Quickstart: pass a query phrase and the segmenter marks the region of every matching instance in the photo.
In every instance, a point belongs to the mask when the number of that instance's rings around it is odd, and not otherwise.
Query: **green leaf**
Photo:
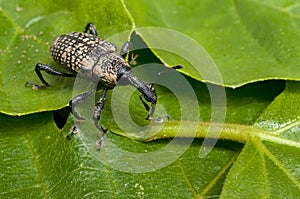
[[[254,85],[235,90],[233,95],[227,96],[230,101],[234,101],[235,97],[239,96],[239,103],[235,102],[234,109],[226,111],[231,117],[239,106],[248,105],[244,113],[242,108],[238,111],[238,118],[231,118],[231,121],[224,124],[183,120],[176,120],[173,116],[173,119],[165,123],[163,128],[156,134],[141,134],[140,132],[125,134],[127,136],[137,139],[150,141],[154,139],[171,138],[182,135],[186,137],[213,138],[231,140],[241,142],[246,144],[242,152],[238,157],[226,178],[224,187],[222,188],[221,197],[226,198],[260,198],[271,197],[275,195],[281,197],[290,196],[290,198],[296,198],[300,190],[299,154],[300,150],[299,136],[300,118],[300,102],[299,104],[300,91],[299,82],[288,82],[284,91],[269,104],[267,102],[273,99],[268,99],[271,95],[270,91],[264,91],[262,84]],[[124,135],[124,130],[120,130],[117,125],[110,122],[110,128],[116,132]],[[252,122],[241,124],[243,116],[245,113],[249,114],[247,118],[252,117]],[[221,135],[218,132],[207,134],[209,128],[217,128],[222,126]],[[275,89],[274,81],[269,84],[265,85],[265,89],[270,89],[272,83]],[[172,98],[168,95],[168,102],[161,102],[174,104]],[[259,93],[255,99],[249,99],[247,95],[254,96]],[[264,101],[265,105],[260,108],[256,106]],[[199,125],[197,132],[193,134],[194,127]],[[179,125],[185,126],[179,133],[178,129]],[[154,129],[161,124],[154,124],[151,129]],[[205,102],[199,106],[205,108]],[[202,92],[202,97],[205,98],[205,92]],[[264,92],[268,94],[262,99]],[[160,96],[163,98],[166,92]],[[184,104],[181,109],[185,109]],[[119,99],[123,102],[125,99]],[[283,192],[282,189],[287,186]],[[109,117],[107,114],[106,121]],[[243,100],[243,92],[245,96]],[[233,124],[239,122],[240,124]],[[126,118],[123,119],[127,122]]]
[[[257,121],[255,125],[260,128],[265,129],[270,131],[274,131],[274,134],[284,136],[285,134],[282,129],[287,130],[293,128],[299,124],[300,114],[299,116],[300,109],[299,92],[300,92],[299,88],[299,84],[296,82],[288,82],[285,91],[281,94],[269,105],[267,110],[265,110],[263,114],[261,114]],[[293,137],[296,138],[297,136]]]
[[[187,94],[185,90],[177,91],[176,95],[164,87],[157,86],[158,100],[158,108],[154,116],[159,117],[168,114],[169,120],[165,123],[163,128],[153,138],[151,133],[141,135],[138,129],[132,129],[128,130],[129,134],[126,134],[126,125],[124,129],[120,129],[120,126],[128,124],[131,119],[141,125],[146,125],[141,116],[147,116],[147,112],[139,100],[139,94],[136,90],[133,94],[133,89],[130,87],[125,88],[121,87],[116,87],[113,91],[109,92],[102,118],[100,122],[116,133],[136,139],[147,140],[158,139],[166,137],[170,138],[176,136],[178,125],[185,123],[187,127],[181,135],[188,136],[195,136],[192,131],[195,125],[200,125],[197,137],[204,137],[210,125],[212,114],[212,106],[211,93],[219,91],[222,87],[212,85],[202,84],[192,79],[188,79],[192,89],[196,92],[198,107],[190,107],[196,102],[191,99],[184,98]],[[248,138],[247,134],[242,135],[241,131],[246,130],[257,134],[260,130],[265,131],[262,127],[252,128],[255,122],[267,108],[277,95],[284,90],[285,82],[271,81],[262,83],[252,84],[236,89],[225,88],[226,98],[224,99],[226,104],[226,117],[224,122],[225,131],[228,131],[228,136],[234,137],[223,137],[244,143]],[[128,95],[123,93],[132,93],[129,109],[130,116],[127,115],[128,103]],[[188,115],[183,116],[181,112],[187,112]],[[94,98],[92,98],[90,103],[94,103]],[[206,86],[212,87],[210,91]],[[185,100],[178,101],[181,97]],[[160,123],[154,125],[160,126]],[[169,75],[164,78],[168,79]],[[145,73],[149,74],[149,70]],[[161,110],[159,107],[163,107]]]
[[[0,198],[34,198],[38,197],[47,198],[61,198],[67,196],[71,198],[134,198],[138,197],[153,198],[158,198],[162,196],[166,198],[191,198],[202,192],[209,194],[220,192],[225,175],[240,149],[240,145],[233,144],[219,143],[207,157],[200,160],[197,156],[201,140],[195,141],[184,155],[168,166],[158,170],[146,173],[128,173],[115,170],[92,158],[77,135],[68,141],[65,137],[73,122],[69,121],[62,133],[55,127],[50,112],[20,117],[11,117],[0,115],[1,126],[0,131],[0,174]],[[164,140],[146,144],[115,135],[110,133],[106,139],[128,151],[142,153],[158,149],[167,144],[169,140]],[[109,154],[113,157],[118,154]]]
[[[133,19],[138,34],[140,34],[150,47],[157,47],[159,42],[166,46],[174,46],[178,53],[163,52],[158,49],[153,49],[153,52],[160,57],[163,62],[170,66],[182,63],[186,66],[182,71],[195,79],[214,83],[231,87],[237,87],[252,82],[270,79],[279,79],[300,80],[299,64],[300,52],[298,46],[300,45],[299,34],[299,5],[297,0],[291,1],[282,0],[278,1],[258,1],[254,0],[218,1],[205,0],[203,1],[194,0],[190,1],[179,0],[175,1],[146,1],[126,0],[125,5]],[[201,46],[206,50],[223,78],[223,82],[214,76],[204,75],[210,73],[214,64],[205,57],[204,53],[198,52],[197,45],[185,45],[188,38],[196,41]],[[162,35],[156,31],[145,31],[142,27],[152,27],[165,28],[177,31],[177,33]],[[194,69],[200,68],[202,76]],[[193,55],[197,62],[192,62]],[[183,33],[186,35],[177,36]]]
[[[221,198],[267,198],[265,197],[274,198],[297,198],[299,195],[300,185],[299,160],[299,152],[300,146],[298,141],[297,146],[290,146],[272,142],[263,142],[258,139],[253,139],[246,144],[246,145],[228,174],[222,192]]]
[[[300,94],[299,83],[289,82],[284,92],[275,99],[258,119],[255,124],[255,128],[266,129],[268,133],[250,139],[247,143],[228,175],[223,189],[222,198],[234,197],[235,198],[262,198],[274,196],[280,198],[286,197],[291,198],[297,198],[300,190],[300,169],[299,165],[300,137],[299,131],[300,123],[300,105],[299,100]],[[249,190],[249,186],[254,187]],[[268,136],[269,140],[265,140]],[[282,189],[283,186],[287,188]]]
[[[167,52],[157,49],[151,49],[167,65],[184,64],[183,75],[171,69],[158,77],[155,64],[142,72],[138,66],[134,70],[139,78],[147,82],[166,83],[161,85],[156,85],[158,101],[155,117],[163,117],[164,123],[150,123],[144,120],[148,113],[139,100],[139,93],[130,87],[119,88],[109,91],[100,123],[110,130],[104,141],[104,146],[99,153],[95,143],[100,135],[99,130],[85,131],[85,121],[89,127],[95,128],[90,114],[83,122],[77,134],[69,141],[65,138],[74,123],[70,117],[62,131],[57,128],[50,112],[17,117],[0,114],[0,198],[61,198],[67,195],[71,198],[195,198],[211,197],[232,198],[296,197],[300,189],[299,149],[300,97],[299,82],[281,81],[277,79],[299,80],[298,59],[298,4],[282,0],[274,2],[242,1],[227,2],[199,1],[182,1],[140,2],[126,1],[127,13],[122,2],[116,1],[65,1],[61,2],[47,1],[19,1],[0,2],[0,25],[6,29],[0,33],[0,112],[11,115],[20,115],[58,109],[66,106],[74,91],[73,80],[45,75],[51,86],[46,89],[35,91],[24,86],[26,81],[40,82],[34,71],[34,65],[39,62],[55,65],[48,53],[48,48],[53,38],[68,31],[82,31],[87,22],[94,21],[101,37],[107,38],[116,33],[136,27],[149,26],[165,27],[177,30],[193,38],[204,47],[196,55],[191,49],[185,54],[200,58],[202,79],[195,67]],[[159,37],[159,31],[149,35],[137,28],[137,33],[152,47],[160,43],[179,44],[171,37]],[[137,63],[160,63],[158,59],[148,51],[139,49]],[[91,114],[94,108],[95,96],[91,96],[79,109],[89,107],[84,113]],[[214,78],[216,74],[224,78],[224,83]],[[225,113],[226,117],[219,121],[214,118]],[[267,79],[276,79],[272,81],[265,81],[244,85],[248,83]],[[212,138],[220,139],[213,147],[206,145],[218,140]],[[221,74],[211,71],[216,65]],[[207,154],[202,152],[206,148],[213,149]],[[159,155],[153,155],[161,150],[166,150]],[[140,38],[131,34],[132,40]],[[183,127],[178,134],[179,123]],[[202,83],[197,80],[219,84]],[[127,152],[125,157],[119,150]],[[188,48],[183,44],[181,51]],[[98,100],[101,91],[95,95]],[[126,31],[125,40],[130,35]],[[181,149],[187,145],[186,151]]]
[[[95,157],[96,147],[95,142],[98,137],[93,137],[93,143],[87,143],[79,139],[87,133],[80,131],[69,142],[65,137],[72,125],[72,120],[68,122],[61,134],[55,126],[50,113],[43,113],[20,117],[12,117],[1,115],[0,140],[1,184],[0,189],[1,197],[8,198],[18,196],[23,198],[42,197],[58,198],[67,195],[71,197],[117,197],[135,198],[134,197],[156,198],[163,195],[167,198],[189,198],[212,197],[220,194],[224,198],[254,197],[258,198],[271,197],[281,191],[279,195],[290,196],[297,196],[300,188],[299,157],[299,118],[279,129],[264,128],[259,123],[272,114],[276,115],[276,107],[284,108],[290,106],[292,102],[299,98],[299,83],[288,82],[286,89],[268,106],[270,100],[267,94],[264,98],[260,95],[253,99],[256,93],[264,92],[262,88],[257,91],[254,87],[242,88],[232,91],[231,97],[232,102],[236,96],[246,95],[242,102],[246,104],[250,102],[247,93],[251,91],[253,107],[260,101],[265,101],[264,112],[257,120],[254,126],[242,125],[226,124],[220,137],[247,143],[240,154],[241,145],[226,141],[219,141],[210,153],[203,158],[199,159],[199,150],[202,144],[202,140],[196,138],[184,154],[176,159],[172,164],[158,170],[147,173],[130,173],[118,171],[100,161],[102,156]],[[139,142],[109,133],[104,143],[103,151],[109,152],[109,141],[124,150],[134,153],[145,153],[154,152],[168,145],[172,139],[162,139],[147,143]],[[134,164],[139,160],[123,159],[118,153],[108,153],[112,161],[119,162],[120,166],[125,167]],[[293,109],[288,109],[290,113],[297,112],[300,106],[293,102]],[[173,132],[167,130],[173,127],[169,121],[163,130],[168,133]],[[203,131],[205,127],[200,126],[197,136],[204,137]],[[94,146],[94,152],[85,147],[89,144]],[[282,100],[288,100],[287,106],[282,106]],[[166,156],[160,156],[162,161],[166,159]],[[180,144],[173,149],[180,149]],[[108,117],[104,113],[103,117]],[[244,135],[245,139],[241,139]]]
[[[56,66],[49,53],[49,47],[54,38],[65,33],[75,31],[83,31],[87,23],[91,21],[96,24],[99,35],[104,38],[123,31],[131,29],[131,22],[120,1],[113,1],[105,0],[100,3],[96,1],[63,1],[59,2],[55,1],[31,1],[15,0],[13,1],[0,1],[0,26],[5,28],[0,34],[0,101],[1,105],[0,112],[11,115],[21,115],[49,110],[54,110],[59,109],[67,105],[72,96],[72,88],[73,80],[66,78],[56,77],[45,74],[45,78],[51,86],[40,91],[35,91],[30,88],[23,85],[28,81],[40,84],[40,81],[34,71],[36,63],[44,63]],[[107,8],[115,12],[107,12]]]
[[[222,189],[221,196],[225,198],[238,198],[245,197],[252,198],[254,197],[259,198],[272,197],[273,195],[290,196],[297,196],[300,188],[299,157],[296,155],[300,152],[299,135],[299,114],[300,108],[299,99],[300,91],[298,82],[288,82],[284,91],[274,100],[271,96],[281,91],[279,90],[275,91],[269,88],[277,89],[281,85],[274,81],[268,82],[264,85],[262,83],[249,85],[235,90],[227,89],[228,94],[227,99],[232,102],[231,107],[227,112],[232,118],[224,124],[220,123],[198,122],[197,119],[193,120],[181,120],[176,117],[180,111],[176,109],[176,100],[165,90],[161,87],[158,91],[164,90],[160,95],[160,103],[162,103],[167,107],[172,105],[173,109],[169,110],[171,120],[164,123],[164,127],[159,132],[153,136],[153,132],[146,134],[137,131],[124,134],[124,129],[120,129],[120,125],[116,119],[110,111],[110,106],[106,106],[101,123],[106,125],[115,132],[132,138],[149,141],[154,139],[171,138],[177,137],[181,135],[185,137],[214,138],[230,140],[245,143],[245,147],[234,163],[228,175],[226,176],[225,185]],[[200,106],[203,111],[212,105],[203,99],[208,99],[209,93],[202,88],[201,96],[202,102]],[[141,115],[143,107],[136,105],[132,105],[131,114],[134,118]],[[126,102],[126,96],[118,96],[119,101],[118,112],[121,116],[124,111],[122,103]],[[207,134],[209,128],[213,127],[217,128],[222,125],[221,134]],[[80,132],[84,140],[91,143],[96,136],[92,135],[92,140],[87,139],[86,132]],[[278,194],[279,187],[284,187],[289,186],[288,190]],[[117,156],[119,161],[126,161],[127,159],[114,151]],[[196,193],[202,196],[207,196],[205,189]],[[178,124],[185,126],[182,131],[178,131]],[[126,117],[122,117],[125,123],[132,122]],[[113,155],[109,160],[112,167],[114,160]],[[199,125],[196,134],[193,133],[194,127]],[[131,99],[138,99],[138,95],[136,92]],[[252,118],[251,121],[247,120],[243,121],[244,117]],[[153,124],[152,129],[156,127],[162,124]],[[112,95],[107,102],[111,105]],[[187,108],[184,103],[180,110]],[[232,117],[238,111],[237,118]],[[127,151],[131,148],[124,147]],[[282,113],[278,110],[286,110]],[[187,166],[195,169],[197,167]],[[177,148],[177,153],[181,148]],[[103,158],[95,157],[100,160]],[[273,124],[273,128],[269,127]]]

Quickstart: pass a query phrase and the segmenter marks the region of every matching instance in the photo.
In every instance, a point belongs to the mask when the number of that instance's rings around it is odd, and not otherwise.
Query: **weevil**
[[[56,62],[70,71],[70,73],[61,72],[56,70],[49,65],[40,63],[37,63],[35,67],[35,71],[42,83],[42,85],[35,84],[31,82],[27,82],[26,85],[32,85],[34,89],[38,89],[50,86],[45,80],[41,72],[42,71],[52,75],[67,77],[75,77],[79,72],[82,77],[90,80],[96,83],[102,83],[104,87],[102,94],[95,106],[93,116],[94,125],[98,128],[101,133],[101,138],[96,142],[100,149],[102,145],[104,137],[107,131],[99,124],[100,115],[104,107],[104,104],[107,91],[114,88],[118,83],[118,82],[122,77],[122,85],[131,85],[137,88],[141,94],[140,98],[148,113],[147,120],[159,121],[159,118],[153,118],[154,113],[157,101],[157,95],[153,84],[141,81],[137,77],[131,70],[130,66],[125,59],[130,50],[131,45],[130,42],[125,42],[121,50],[120,55],[117,55],[117,49],[116,45],[108,41],[99,38],[94,24],[90,22],[86,26],[83,32],[73,32],[61,35],[54,40],[51,45],[50,50],[51,55]],[[75,108],[76,104],[83,101],[96,91],[94,88],[84,93],[77,95],[69,102],[69,106],[72,107],[73,116],[78,120],[84,120],[76,111]],[[74,126],[68,136],[69,138],[76,130],[76,126]],[[181,68],[180,65],[172,67],[175,69]],[[144,101],[151,102],[151,107]]]

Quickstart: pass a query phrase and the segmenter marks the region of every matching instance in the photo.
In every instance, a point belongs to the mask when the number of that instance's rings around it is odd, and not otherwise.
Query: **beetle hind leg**
[[[60,72],[54,69],[50,66],[45,64],[39,63],[35,65],[35,71],[40,80],[41,80],[42,84],[43,85],[39,85],[31,82],[26,82],[25,86],[33,85],[32,86],[32,88],[36,90],[40,89],[41,88],[48,87],[49,85],[45,80],[41,72],[42,70],[49,74],[57,76],[69,77],[73,77],[77,76],[75,74],[67,73]]]

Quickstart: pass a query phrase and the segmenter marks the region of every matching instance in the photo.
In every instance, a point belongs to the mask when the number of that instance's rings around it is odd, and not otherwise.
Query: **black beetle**
[[[39,85],[29,82],[25,85],[33,85],[33,89],[37,89],[49,86],[49,85],[44,79],[41,73],[41,70],[53,75],[68,77],[76,77],[77,73],[80,73],[82,77],[86,78],[98,84],[100,81],[104,86],[103,92],[98,102],[96,103],[93,116],[93,120],[96,127],[101,131],[102,135],[97,144],[101,147],[106,130],[105,131],[99,123],[100,116],[104,106],[105,97],[108,90],[114,88],[121,78],[126,82],[122,81],[122,85],[131,85],[137,88],[141,94],[140,98],[143,104],[149,113],[146,119],[151,120],[160,120],[153,118],[154,111],[157,101],[157,97],[155,89],[153,85],[140,80],[134,75],[125,59],[130,49],[130,43],[126,41],[121,50],[121,54],[117,56],[117,47],[112,43],[97,37],[97,32],[93,23],[88,23],[85,28],[84,32],[73,32],[61,35],[54,40],[50,48],[50,52],[54,60],[72,73],[66,73],[60,72],[45,64],[40,63],[36,64],[35,71],[37,75],[43,84]],[[81,102],[96,91],[96,89],[92,89],[76,96],[68,103],[73,109],[73,114],[76,119],[80,120],[84,119],[74,109],[77,103]],[[74,126],[68,136],[69,138],[76,130],[76,126]],[[143,98],[148,102],[151,102],[151,107],[147,105]],[[181,68],[181,65],[172,67],[175,69]]]

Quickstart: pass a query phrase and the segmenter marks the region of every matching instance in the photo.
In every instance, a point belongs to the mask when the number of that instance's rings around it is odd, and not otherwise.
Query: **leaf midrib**
[[[165,123],[165,127],[159,132],[153,136],[147,137],[147,135],[144,137],[132,137],[142,141],[150,141],[158,139],[167,138],[171,138],[176,137],[177,133],[178,126],[182,125],[186,126],[185,131],[180,133],[186,137],[205,138],[224,139],[236,141],[241,143],[245,143],[254,137],[258,137],[262,140],[268,141],[279,144],[283,144],[289,146],[295,147],[300,149],[300,143],[292,140],[287,139],[283,137],[277,136],[276,131],[268,131],[261,129],[257,128],[254,126],[237,124],[227,123],[200,122],[194,121],[169,121]],[[213,129],[215,126],[217,129],[222,128],[221,132],[211,132],[207,136],[208,129]],[[300,121],[295,121],[297,122],[292,123],[286,128],[290,128],[294,127],[300,123]],[[198,125],[197,133],[191,131],[195,128],[190,129],[189,126],[194,127],[192,126]],[[118,130],[112,130],[117,133],[118,133]]]

